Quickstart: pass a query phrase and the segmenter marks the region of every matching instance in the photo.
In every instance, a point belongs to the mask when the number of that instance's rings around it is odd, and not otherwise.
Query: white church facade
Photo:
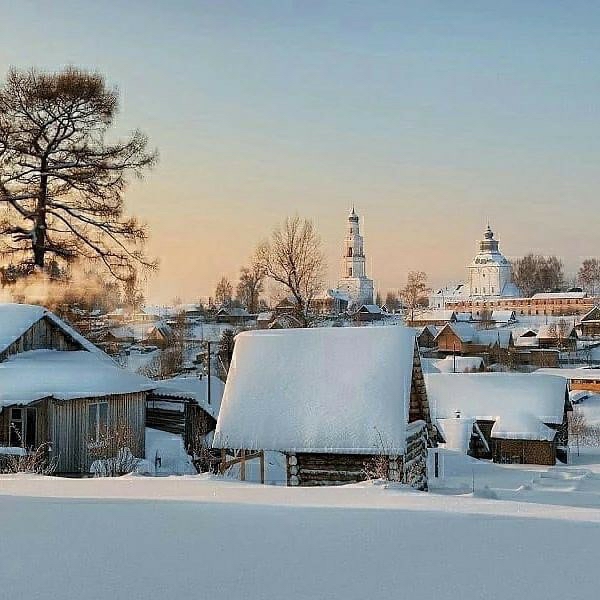
[[[357,308],[365,304],[373,304],[374,290],[373,280],[367,277],[366,268],[366,261],[364,249],[364,240],[360,233],[359,218],[353,207],[348,217],[346,234],[344,243],[340,277],[337,288],[341,292],[345,293],[349,298],[350,308]]]
[[[437,290],[429,296],[429,304],[431,308],[445,308],[446,303],[468,300],[519,297],[520,291],[513,281],[513,274],[511,262],[499,251],[499,241],[494,238],[494,234],[488,223],[483,239],[479,243],[479,251],[467,268],[467,281]]]

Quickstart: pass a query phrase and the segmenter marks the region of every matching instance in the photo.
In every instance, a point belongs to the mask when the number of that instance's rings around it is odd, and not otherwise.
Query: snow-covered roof
[[[452,310],[431,310],[417,313],[413,316],[415,321],[450,321],[456,319],[456,313]]]
[[[431,414],[436,419],[445,419],[455,417],[458,410],[462,418],[471,418],[496,422],[502,420],[495,432],[507,437],[511,432],[521,439],[548,439],[544,436],[544,430],[539,424],[560,424],[563,420],[565,402],[566,382],[560,378],[547,375],[535,377],[529,374],[507,373],[488,373],[462,374],[426,374],[425,378]]]
[[[245,308],[239,307],[221,307],[217,312],[218,316],[222,315],[241,318],[248,317],[250,316],[248,312]]]
[[[384,311],[378,306],[374,304],[363,304],[358,310],[357,312],[363,313],[376,314],[380,314]]]
[[[562,299],[582,299],[587,297],[587,292],[546,292],[544,293],[537,293],[532,296],[532,300]]]
[[[447,328],[450,328],[455,334],[462,342],[472,342],[475,338],[477,333],[475,328],[472,324],[468,323],[460,322],[462,323],[449,323],[445,325],[439,332],[436,338],[440,336]]]
[[[119,326],[121,327],[116,327],[108,329],[108,333],[115,338],[120,339],[135,339],[135,335],[133,329],[127,326]]]
[[[466,453],[469,449],[471,437],[475,420],[474,418],[447,418],[445,419],[438,419],[436,423],[438,428],[444,439],[446,448]]]
[[[557,431],[544,424],[544,422],[534,415],[530,413],[509,414],[507,413],[499,417],[495,422],[491,431],[491,437],[501,439],[523,439],[534,440],[553,441]]]
[[[271,311],[263,311],[265,312],[260,312],[257,317],[257,321],[270,321],[273,317],[274,313]]]
[[[0,407],[15,404],[27,404],[46,397],[52,397],[58,400],[66,400],[138,392],[152,389],[157,384],[147,378],[121,368],[111,361],[106,361],[96,354],[85,351],[34,350],[11,356],[0,364]]]
[[[508,348],[512,337],[511,331],[507,329],[478,330],[471,323],[457,322],[447,324],[440,330],[436,339],[448,328],[454,332],[461,342],[470,343],[487,346],[491,346],[499,344],[501,348]]]
[[[405,447],[415,337],[414,330],[401,326],[362,327],[268,330],[245,332],[238,335],[217,425],[214,446],[264,450],[357,453],[403,452]]]
[[[442,359],[422,358],[421,361],[423,371],[429,373],[461,373],[479,370],[483,367],[483,359],[480,357],[448,356]]]
[[[108,358],[102,351],[77,332],[61,319],[42,306],[12,303],[0,303],[0,352],[4,351],[38,321],[45,317],[51,321],[66,334],[88,351],[100,354]]]
[[[491,319],[496,322],[504,323],[508,323],[516,319],[516,314],[514,310],[493,310],[491,314]]]
[[[560,322],[553,322],[555,323],[545,324],[540,326],[537,335],[539,339],[556,339],[559,337],[560,327]],[[574,334],[574,328],[573,323],[569,321],[565,321],[566,325],[566,329],[565,330],[561,337],[568,337]]]
[[[216,419],[218,416],[225,385],[218,377],[211,376],[211,403],[208,405],[208,377],[201,378],[193,376],[180,376],[160,381],[153,391],[153,395],[194,400],[201,407]]]
[[[581,322],[596,322],[600,321],[600,306],[596,305],[585,314],[581,318]],[[595,318],[590,318],[593,316]]]
[[[476,333],[475,343],[483,345],[493,346],[497,344],[502,348],[508,348],[512,339],[512,332],[507,329],[495,329],[491,330],[478,330]]]
[[[576,379],[583,380],[600,381],[600,369],[574,368],[568,368],[564,369],[560,368],[542,368],[537,370],[532,374],[537,375],[552,375],[564,378],[569,380]]]

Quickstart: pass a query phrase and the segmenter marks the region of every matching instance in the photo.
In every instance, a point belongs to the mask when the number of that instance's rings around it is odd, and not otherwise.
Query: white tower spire
[[[363,238],[360,234],[359,217],[353,205],[348,216],[344,242],[340,278],[338,289],[347,292],[350,298],[350,303],[356,305],[373,304],[373,281],[367,277]]]

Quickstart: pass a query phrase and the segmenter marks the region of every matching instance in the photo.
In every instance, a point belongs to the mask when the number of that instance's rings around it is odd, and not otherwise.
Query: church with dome
[[[374,288],[373,280],[367,277],[363,238],[360,233],[359,218],[353,207],[348,217],[344,242],[340,277],[337,288],[341,292],[345,293],[349,299],[349,306],[357,308],[364,304],[369,305],[373,304]]]
[[[434,308],[444,308],[447,303],[469,300],[518,297],[521,293],[513,280],[512,263],[499,251],[499,242],[495,237],[489,223],[479,244],[479,251],[467,267],[467,281],[436,290],[429,296],[429,307]]]
[[[511,263],[499,250],[499,242],[495,239],[493,232],[488,224],[484,235],[484,239],[479,242],[479,251],[468,267],[468,289],[470,297],[514,297],[519,295],[519,290],[514,283]]]

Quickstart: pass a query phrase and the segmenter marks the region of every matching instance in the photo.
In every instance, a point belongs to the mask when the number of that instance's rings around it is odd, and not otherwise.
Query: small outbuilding
[[[433,421],[437,426],[443,441],[447,442],[444,435],[452,419],[466,419],[473,422],[477,427],[472,429],[468,452],[477,458],[492,458],[493,462],[554,465],[557,458],[566,463],[566,450],[568,443],[568,425],[567,414],[571,408],[564,379],[552,376],[510,373],[479,373],[475,374],[426,374],[426,383]]]
[[[39,306],[16,304],[0,304],[0,446],[20,447],[27,449],[46,447],[49,459],[55,463],[57,472],[63,474],[77,474],[88,473],[97,451],[104,445],[113,443],[111,432],[121,428],[127,428],[127,445],[134,456],[143,457],[145,448],[145,404],[147,393],[156,384],[148,379],[120,368],[114,361],[51,312]]]
[[[225,454],[275,450],[286,455],[287,484],[293,486],[335,485],[366,480],[371,465],[384,466],[388,478],[409,483],[423,490],[427,486],[426,461],[428,439],[433,432],[414,330],[402,326],[325,328],[245,332],[238,335],[219,415],[213,446]]]

